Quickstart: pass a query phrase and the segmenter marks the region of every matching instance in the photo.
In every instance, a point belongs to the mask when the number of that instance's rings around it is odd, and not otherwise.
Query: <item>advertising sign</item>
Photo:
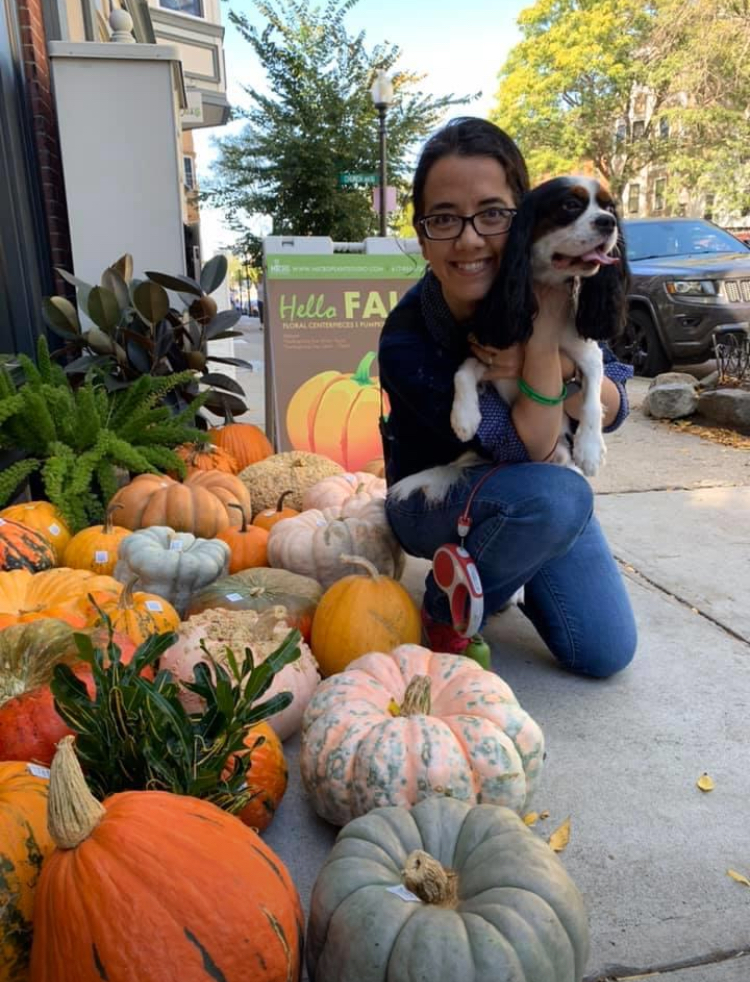
[[[266,254],[266,384],[271,390],[274,422],[272,430],[278,450],[304,450],[327,455],[350,472],[383,455],[378,425],[381,397],[376,360],[380,331],[387,315],[403,294],[423,275],[424,261],[415,254],[331,254],[326,255]]]

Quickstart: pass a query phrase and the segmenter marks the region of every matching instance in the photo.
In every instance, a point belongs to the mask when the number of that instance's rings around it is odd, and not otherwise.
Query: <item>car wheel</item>
[[[648,377],[653,377],[670,369],[671,363],[663,348],[652,319],[648,313],[639,309],[629,311],[626,325],[622,333],[615,343],[614,348],[618,359],[633,366],[636,375]]]

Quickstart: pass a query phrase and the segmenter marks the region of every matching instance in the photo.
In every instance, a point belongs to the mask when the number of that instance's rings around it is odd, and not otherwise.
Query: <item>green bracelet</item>
[[[559,396],[554,398],[547,397],[539,393],[526,383],[523,378],[518,378],[518,384],[520,391],[530,399],[540,404],[550,406],[558,405],[566,399],[567,395],[567,386],[563,383],[561,392]]]

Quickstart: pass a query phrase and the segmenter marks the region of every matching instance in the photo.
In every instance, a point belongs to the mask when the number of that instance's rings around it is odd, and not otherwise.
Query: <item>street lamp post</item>
[[[380,227],[379,234],[383,237],[387,236],[387,206],[386,199],[387,177],[386,132],[386,114],[388,109],[393,102],[394,95],[392,82],[383,69],[379,69],[370,91],[373,102],[378,112],[379,120],[380,155]]]

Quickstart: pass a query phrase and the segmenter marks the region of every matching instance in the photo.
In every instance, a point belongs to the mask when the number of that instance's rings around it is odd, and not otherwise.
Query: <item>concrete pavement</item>
[[[716,445],[643,417],[637,408],[647,384],[637,379],[629,386],[635,409],[626,427],[608,438],[609,463],[596,482],[598,513],[623,570],[639,624],[640,644],[633,666],[612,680],[597,683],[560,672],[523,616],[514,608],[492,619],[486,635],[493,647],[493,665],[544,729],[548,754],[544,776],[532,808],[551,813],[534,831],[545,838],[569,815],[572,828],[570,844],[560,857],[583,893],[590,913],[592,948],[586,977],[589,982],[648,978],[662,982],[750,982],[750,889],[730,879],[728,868],[750,877],[750,606],[746,600],[750,584],[750,452]],[[314,881],[338,831],[317,819],[305,801],[298,775],[297,739],[285,744],[291,775],[289,790],[265,838],[287,863],[307,906]],[[410,561],[403,581],[419,599],[426,563]],[[254,357],[240,349],[262,351],[262,334],[250,324],[246,338],[235,346],[237,356]],[[251,380],[252,421],[262,423],[262,380],[257,374]],[[704,794],[695,785],[705,771],[715,780],[715,790]]]

